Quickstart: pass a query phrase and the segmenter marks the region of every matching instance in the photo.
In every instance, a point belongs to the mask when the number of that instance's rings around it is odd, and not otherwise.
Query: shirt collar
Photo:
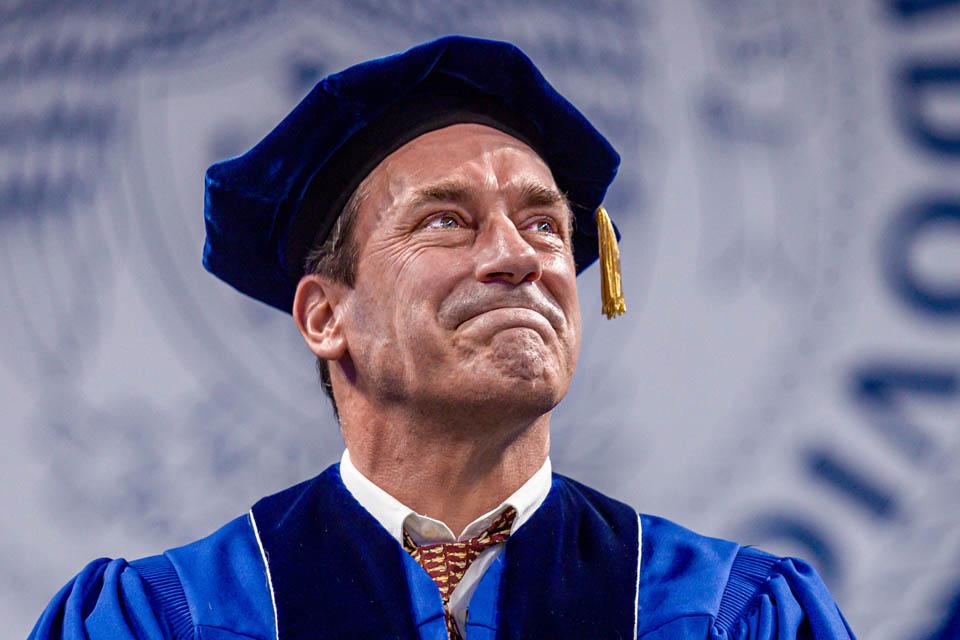
[[[445,523],[425,515],[419,514],[399,501],[360,473],[352,463],[349,452],[345,450],[340,461],[340,474],[346,488],[361,505],[401,544],[405,525],[415,544],[423,544],[458,541],[457,537]],[[463,540],[478,535],[510,505],[518,512],[510,532],[513,533],[528,520],[545,499],[551,488],[552,466],[548,456],[543,465],[519,488],[494,509],[480,516],[466,527],[458,539]]]

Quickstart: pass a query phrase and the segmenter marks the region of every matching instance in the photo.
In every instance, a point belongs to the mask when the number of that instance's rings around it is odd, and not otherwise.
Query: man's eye
[[[557,224],[551,220],[547,219],[539,219],[528,224],[527,229],[533,231],[544,233],[558,234],[559,230]]]
[[[460,227],[461,225],[459,221],[454,215],[448,214],[443,214],[433,218],[426,223],[425,228],[434,229],[455,229]]]

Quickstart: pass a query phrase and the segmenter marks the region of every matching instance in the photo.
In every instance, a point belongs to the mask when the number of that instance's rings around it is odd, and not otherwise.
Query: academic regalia
[[[335,638],[445,638],[444,613],[438,589],[428,575],[344,487],[336,464],[317,477],[257,502],[250,511],[208,537],[164,554],[133,561],[100,559],[89,564],[55,596],[32,632],[30,640],[123,640],[136,638],[273,639],[289,640]],[[807,563],[697,534],[661,518],[646,515],[557,473],[544,504],[506,541],[504,550],[486,571],[470,601],[467,639],[572,638],[713,639],[854,638],[818,574]]]

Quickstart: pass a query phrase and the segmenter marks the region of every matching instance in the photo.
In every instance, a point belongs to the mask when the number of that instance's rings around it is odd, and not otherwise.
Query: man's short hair
[[[326,240],[313,246],[308,252],[304,266],[304,273],[320,275],[350,287],[354,286],[359,255],[359,247],[355,234],[355,229],[360,207],[366,193],[366,182],[362,182],[351,195],[337,219],[334,227]],[[330,363],[325,359],[317,356],[316,365],[322,389],[331,402],[335,414],[339,420],[339,413],[332,387],[330,375]]]

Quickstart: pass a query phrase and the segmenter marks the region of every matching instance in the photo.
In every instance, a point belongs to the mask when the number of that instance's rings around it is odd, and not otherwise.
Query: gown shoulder
[[[642,540],[640,582],[638,601],[638,637],[647,640],[674,638],[708,638],[712,640],[754,640],[806,638],[852,640],[854,636],[825,584],[810,564],[795,558],[782,558],[753,547],[742,546],[730,541],[703,536],[663,518],[641,514]]]
[[[275,637],[275,621],[271,593],[255,530],[249,517],[245,515],[235,519],[211,535],[192,543],[157,555],[128,562],[122,558],[100,558],[89,563],[58,592],[41,615],[30,635],[30,640],[159,640],[193,638],[201,628],[203,638],[268,640]]]

